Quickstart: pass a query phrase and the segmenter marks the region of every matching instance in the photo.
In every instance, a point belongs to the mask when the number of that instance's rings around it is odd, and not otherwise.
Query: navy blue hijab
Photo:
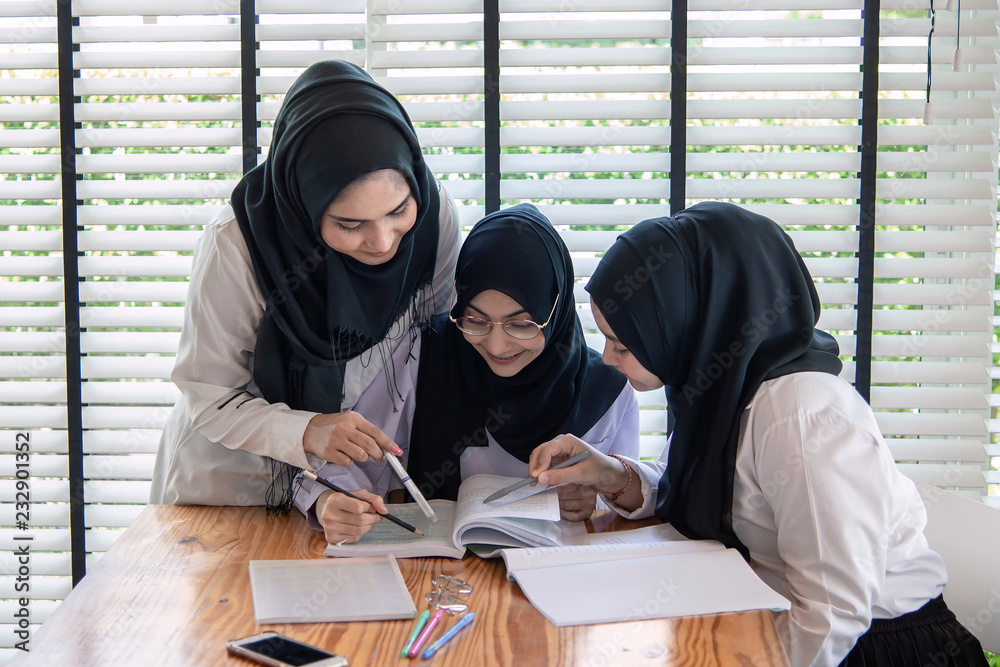
[[[664,382],[667,401],[675,421],[666,470],[658,486],[656,515],[690,538],[715,539],[749,554],[732,529],[733,484],[741,415],[763,381],[796,372],[815,371],[838,374],[842,367],[834,337],[815,328],[821,308],[813,280],[788,235],[772,220],[728,203],[710,202],[695,205],[674,216],[643,221],[619,236],[602,260],[586,288],[615,335],[641,365]]]
[[[487,363],[447,317],[439,317],[422,338],[417,402],[411,436],[408,471],[426,496],[454,499],[460,479],[458,458],[467,446],[487,446],[486,431],[511,455],[527,463],[533,448],[565,432],[581,437],[597,423],[622,391],[626,379],[613,368],[602,364],[600,355],[587,346],[575,306],[573,264],[566,245],[548,220],[531,204],[520,204],[489,215],[474,226],[461,247],[456,272],[456,303],[450,315],[460,317],[471,300],[486,290],[497,290],[520,304],[539,325],[553,314],[543,332],[546,344],[536,358],[513,377],[498,377]]]

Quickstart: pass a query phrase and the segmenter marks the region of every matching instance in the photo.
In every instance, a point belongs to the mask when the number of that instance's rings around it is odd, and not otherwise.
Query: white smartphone
[[[229,653],[244,657],[270,667],[349,667],[347,658],[291,638],[272,631],[268,631],[257,635],[227,642],[226,646]]]

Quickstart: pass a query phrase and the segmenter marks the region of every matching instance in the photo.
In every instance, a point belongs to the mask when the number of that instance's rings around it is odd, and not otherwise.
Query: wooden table
[[[421,600],[433,574],[453,574],[474,584],[475,624],[429,660],[400,658],[400,652],[414,621],[257,625],[254,617],[247,565],[249,560],[320,558],[326,545],[321,533],[309,529],[301,515],[269,517],[261,507],[191,507],[150,505],[143,512],[31,639],[30,653],[19,655],[12,665],[126,666],[130,667],[218,665],[250,667],[253,663],[227,655],[225,641],[271,629],[348,656],[352,666],[422,664],[469,665],[689,665],[788,666],[769,611],[764,611],[557,628],[536,611],[515,583],[507,580],[501,559],[400,559],[401,570],[415,600]]]

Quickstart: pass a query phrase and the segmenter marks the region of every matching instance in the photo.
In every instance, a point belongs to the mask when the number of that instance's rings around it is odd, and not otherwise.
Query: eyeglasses
[[[468,602],[450,594],[437,591],[425,593],[425,599],[428,604],[439,610],[446,611],[453,615],[464,613],[468,608]]]
[[[463,316],[456,319],[449,316],[449,320],[454,323],[462,332],[475,336],[484,336],[490,333],[494,325],[502,325],[504,331],[513,338],[525,340],[532,339],[538,336],[541,332],[550,322],[559,298],[558,294],[548,317],[544,323],[540,325],[531,320],[521,319],[515,319],[497,322],[474,316]]]
[[[453,576],[445,575],[434,575],[431,581],[433,586],[444,593],[462,595],[467,595],[474,591],[474,587],[470,584]]]

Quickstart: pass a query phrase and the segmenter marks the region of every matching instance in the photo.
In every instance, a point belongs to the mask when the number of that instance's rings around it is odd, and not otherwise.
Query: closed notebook
[[[249,561],[249,570],[255,614],[258,623],[285,623],[408,619],[416,616],[416,607],[392,555],[358,559],[270,560]]]

